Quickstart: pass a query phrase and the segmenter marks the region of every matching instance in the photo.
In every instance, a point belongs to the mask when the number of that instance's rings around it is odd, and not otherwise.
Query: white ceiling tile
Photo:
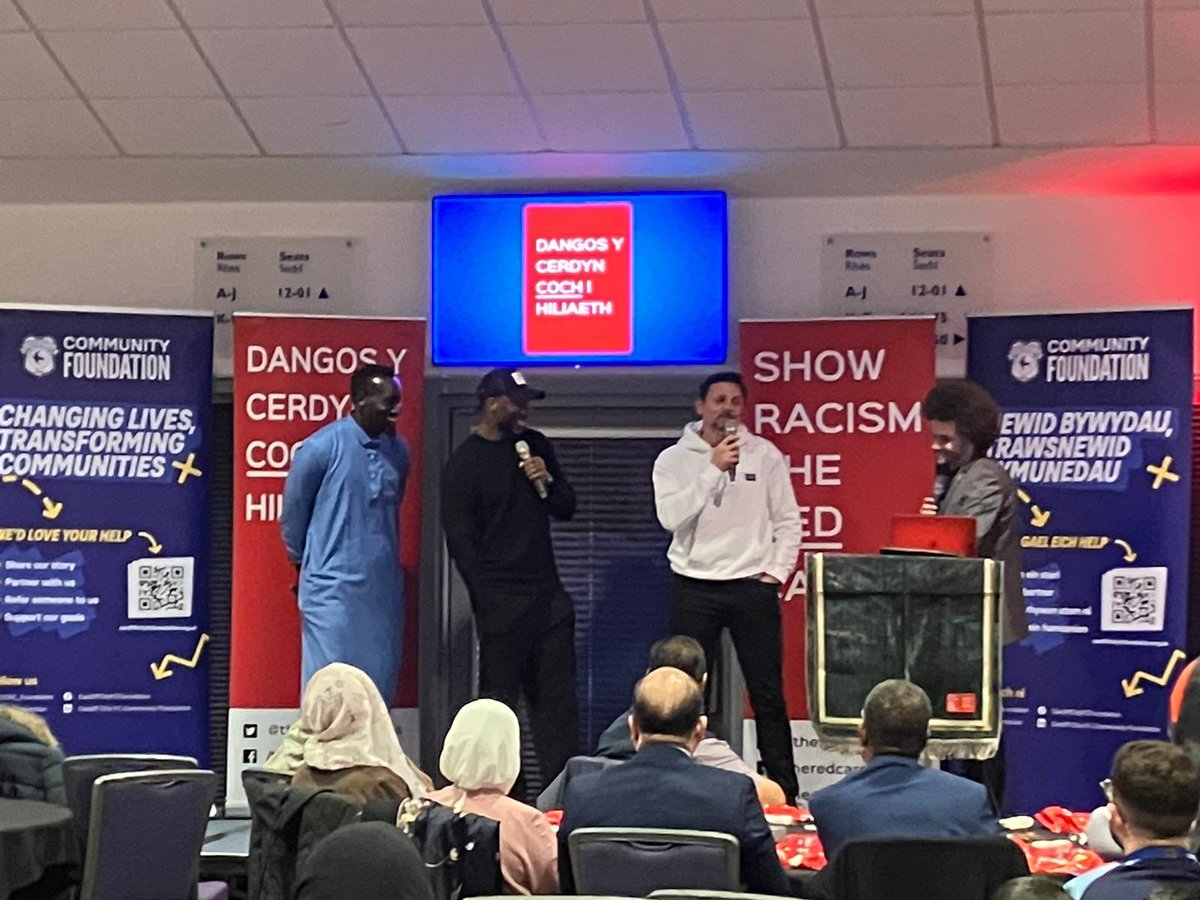
[[[1087,10],[1115,10],[1144,9],[1144,0],[983,0],[984,13],[1009,12],[1063,12]]]
[[[502,31],[527,88],[534,93],[580,93],[598,91],[647,91],[668,90],[665,67],[648,24],[594,24],[590,25],[526,25],[504,26]]]
[[[47,34],[46,38],[55,54],[86,95],[95,98],[180,97],[218,96],[220,90],[183,31],[128,31],[124,32],[56,32]]]
[[[77,94],[33,33],[0,33],[0,99],[74,98]]]
[[[235,96],[345,96],[368,95],[369,88],[350,52],[337,31],[333,29],[302,28],[298,29],[259,29],[195,31],[196,38],[227,89]]]
[[[479,95],[516,93],[516,83],[493,30],[489,27],[461,26],[457,27],[396,27],[347,30],[347,34],[377,89],[386,95]]]
[[[1043,85],[997,86],[995,91],[1001,143],[1007,145],[1055,145],[1128,144],[1143,143],[1149,140],[1148,111],[1145,85],[1132,84],[1093,84],[1089,85]]]
[[[704,150],[766,150],[828,148],[836,147],[839,141],[828,94],[825,90],[797,91],[793,90],[771,91],[758,90],[688,93],[684,97],[698,148]]]
[[[204,29],[239,28],[281,28],[332,25],[332,19],[322,0],[177,0],[178,8],[190,27]]]
[[[644,3],[640,0],[491,0],[491,6],[497,21],[503,24],[546,24],[612,22],[637,22],[646,20]]]
[[[807,18],[807,6],[805,0],[739,0],[735,2],[728,0],[652,0],[652,8],[659,21],[733,20],[770,19],[775,20],[801,18]]]
[[[1160,82],[1200,81],[1200,8],[1193,10],[1181,10],[1161,12],[1155,17],[1154,32],[1155,79]]]
[[[12,5],[11,0],[0,0],[0,31],[20,31],[27,30],[27,26],[24,20]]]
[[[880,19],[858,18],[836,18],[822,21],[822,29],[834,82],[837,87],[967,86],[982,83],[983,73],[977,21],[974,16],[943,15]]]
[[[687,149],[688,143],[673,97],[667,92],[653,93],[547,95],[535,97],[534,101],[551,149],[570,152],[642,152]]]
[[[0,129],[0,157],[50,157],[115,156],[117,152],[87,108],[79,100],[46,100],[36,101],[14,100],[0,102],[0,121],[4,121],[4,127]]]
[[[515,96],[491,96],[487,97],[389,97],[385,102],[409,153],[422,154],[502,153],[532,152],[545,149],[524,100]]]
[[[115,30],[138,29],[175,29],[180,25],[164,0],[21,0],[21,6],[39,30]]]
[[[815,0],[817,13],[821,18],[902,16],[926,14],[975,14],[974,0]]]
[[[1146,71],[1144,16],[1142,12],[1106,12],[1040,13],[988,17],[987,32],[992,75],[996,84],[1063,84],[1112,83],[1145,81]]]
[[[925,146],[988,146],[992,140],[986,97],[981,85],[961,87],[881,88],[839,90],[837,96],[848,143],[851,147]]]
[[[126,153],[134,155],[165,156],[257,155],[258,150],[225,99],[139,99],[135,100],[96,100],[93,105]]]
[[[750,21],[746,22],[687,22],[661,23],[660,29],[670,63],[682,88],[686,90],[715,90],[825,87],[825,79],[810,22],[794,21]]]
[[[400,149],[381,111],[373,99],[358,97],[313,97],[299,98],[246,99],[239,102],[239,107],[266,152],[271,155],[374,155],[399,153]]]
[[[1200,144],[1200,84],[1165,84],[1161,83],[1156,86],[1156,110],[1157,138],[1159,142],[1173,143]]]
[[[333,8],[339,19],[347,26],[363,26],[444,25],[465,24],[488,25],[488,19],[481,0],[402,0],[332,0]]]

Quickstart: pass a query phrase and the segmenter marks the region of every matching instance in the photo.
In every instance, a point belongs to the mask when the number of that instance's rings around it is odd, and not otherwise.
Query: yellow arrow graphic
[[[1034,527],[1041,528],[1045,526],[1051,516],[1051,512],[1047,510],[1043,510],[1037,505],[1033,503],[1030,495],[1024,489],[1017,489],[1018,498],[1024,503],[1030,506],[1031,519],[1031,523]]]
[[[6,474],[0,477],[0,481],[11,484],[20,481],[21,485],[36,497],[41,497],[43,509],[42,513],[43,517],[52,520],[56,519],[61,512],[63,507],[62,502],[56,502],[44,495],[42,490],[36,483],[29,479],[20,477],[14,474]]]
[[[1161,677],[1142,671],[1138,671],[1129,680],[1121,679],[1122,688],[1127,699],[1144,693],[1144,689],[1138,686],[1140,680],[1144,680],[1161,686],[1165,686],[1177,662],[1186,658],[1185,652],[1177,649],[1173,653]]]
[[[151,663],[150,667],[156,680],[162,680],[175,674],[168,667],[171,662],[189,668],[196,668],[204,647],[209,640],[209,636],[205,632],[200,637],[190,660],[173,654],[166,654],[159,663]]]
[[[1137,553],[1133,549],[1129,543],[1121,539],[1115,539],[1113,542],[1123,548],[1125,552],[1123,556],[1124,560],[1131,563],[1135,561],[1137,557]]]
[[[137,535],[144,538],[149,542],[148,552],[156,555],[161,552],[162,546],[157,541],[151,533],[144,531],[139,531]]]

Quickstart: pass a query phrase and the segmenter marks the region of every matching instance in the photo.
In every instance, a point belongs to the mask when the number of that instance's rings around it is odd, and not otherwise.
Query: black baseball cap
[[[506,396],[518,403],[545,399],[546,392],[529,386],[521,372],[511,368],[495,368],[484,375],[478,384],[476,392],[478,399],[481,403],[488,398],[498,396]]]

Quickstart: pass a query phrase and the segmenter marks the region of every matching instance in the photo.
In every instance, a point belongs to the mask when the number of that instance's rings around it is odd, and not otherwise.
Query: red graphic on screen
[[[530,204],[524,205],[524,270],[523,315],[524,353],[529,354],[627,354],[633,351],[632,204],[626,202]]]

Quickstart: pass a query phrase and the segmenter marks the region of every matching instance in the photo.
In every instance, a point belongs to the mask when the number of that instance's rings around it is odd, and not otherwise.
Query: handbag
[[[452,808],[431,801],[407,800],[400,804],[395,823],[413,840],[425,864],[436,900],[460,900],[467,897],[496,895],[503,892],[499,856],[499,822],[483,816],[462,811],[464,798],[460,798]]]

